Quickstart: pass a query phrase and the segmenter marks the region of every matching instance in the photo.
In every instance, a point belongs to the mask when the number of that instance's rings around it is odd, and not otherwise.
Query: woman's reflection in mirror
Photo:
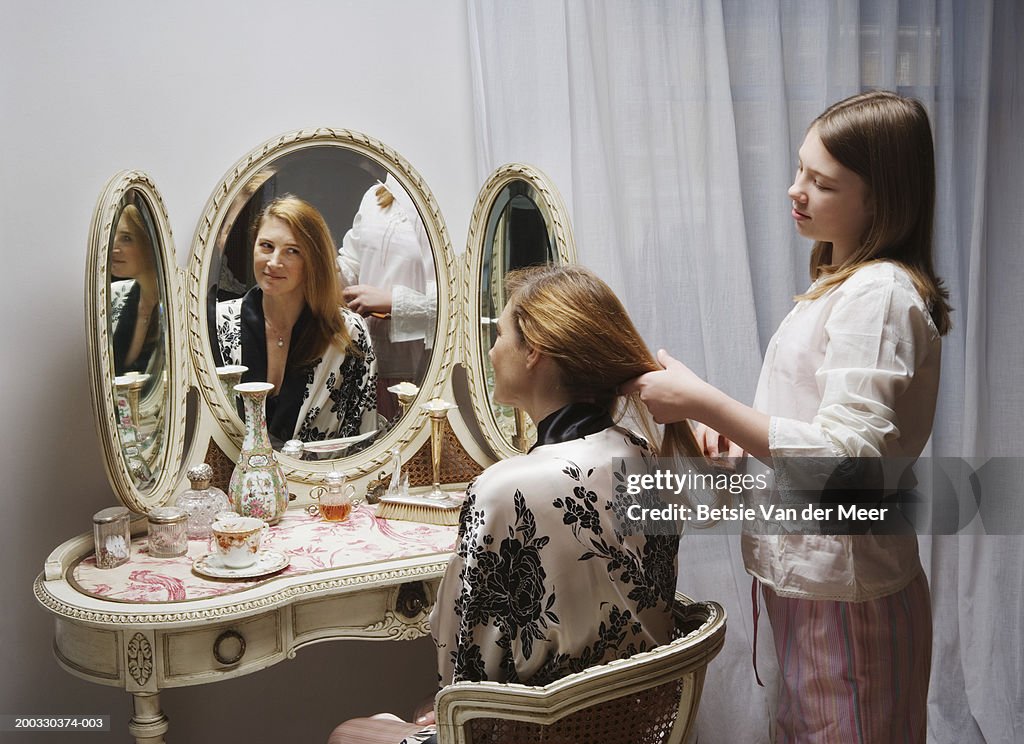
[[[215,366],[222,366],[224,362],[216,338],[216,304],[218,300],[234,299],[243,296],[247,288],[244,281],[237,276],[225,253],[229,237],[237,220],[242,219],[247,223],[252,223],[252,213],[247,219],[243,212],[253,208],[249,203],[265,184],[277,174],[277,168],[268,167],[259,171],[246,181],[231,202],[223,220],[214,244],[211,280],[207,293],[207,315],[208,337],[211,341],[211,349]]]
[[[321,214],[308,203],[289,194],[268,203],[255,222],[253,260],[256,285],[241,298],[217,303],[216,333],[224,363],[248,366],[242,381],[267,381],[275,386],[267,401],[267,426],[276,446],[291,438],[307,442],[361,435],[377,429],[376,394],[377,362],[366,323],[358,314],[344,307],[334,263],[335,251],[328,228]]]
[[[145,372],[149,369],[160,338],[160,288],[151,230],[139,207],[129,202],[120,212],[112,238],[110,254],[110,314],[114,371],[118,376],[131,372]]]
[[[410,196],[392,175],[388,175],[384,184],[375,184],[364,194],[351,228],[344,236],[337,261],[344,289],[343,296],[349,308],[366,318],[378,357],[378,403],[382,415],[392,420],[399,412],[396,398],[386,388],[405,381],[417,383],[422,379],[432,346],[437,312],[437,291],[433,256],[425,227]]]

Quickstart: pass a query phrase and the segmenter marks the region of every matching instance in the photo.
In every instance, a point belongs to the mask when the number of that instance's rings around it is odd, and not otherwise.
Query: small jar
[[[149,541],[149,556],[157,558],[167,558],[180,556],[185,554],[188,548],[187,523],[188,514],[181,508],[173,506],[155,508],[148,513]]]
[[[304,443],[300,440],[292,439],[285,442],[281,449],[281,454],[298,459],[302,459],[304,450]]]
[[[192,487],[180,495],[174,504],[185,511],[187,515],[187,535],[189,539],[209,539],[211,532],[211,525],[218,513],[230,510],[230,504],[224,491],[210,485],[213,473],[212,469],[207,463],[202,463],[189,469],[186,473]]]
[[[114,568],[123,564],[129,560],[131,542],[130,538],[129,511],[126,507],[120,506],[106,508],[94,514],[93,519],[94,530],[95,560],[97,568],[105,569]]]

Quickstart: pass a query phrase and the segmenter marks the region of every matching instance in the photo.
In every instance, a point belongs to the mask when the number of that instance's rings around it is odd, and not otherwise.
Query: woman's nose
[[[273,251],[268,260],[268,264],[275,266],[282,266],[281,254],[277,251]]]
[[[797,183],[795,181],[789,188],[787,192],[788,195],[791,200],[799,202],[803,202],[805,198],[803,190],[799,188]]]

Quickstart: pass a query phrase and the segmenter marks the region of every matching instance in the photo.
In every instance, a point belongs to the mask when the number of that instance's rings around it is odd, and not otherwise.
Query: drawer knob
[[[397,597],[396,608],[399,613],[407,618],[412,619],[421,614],[428,605],[425,588],[422,582],[414,582],[401,585]]]
[[[242,658],[246,649],[246,645],[244,637],[237,631],[229,629],[224,631],[218,636],[213,645],[213,652],[216,659],[220,664],[228,666],[237,664]],[[226,642],[230,650],[232,645],[236,646],[235,654],[228,656],[223,651],[223,647]]]

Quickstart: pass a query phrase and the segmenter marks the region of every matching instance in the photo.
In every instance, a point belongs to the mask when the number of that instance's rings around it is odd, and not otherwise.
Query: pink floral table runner
[[[289,510],[264,540],[263,547],[287,553],[290,565],[279,573],[257,579],[237,580],[205,578],[192,570],[193,562],[211,551],[206,540],[190,540],[188,554],[175,558],[154,558],[149,556],[147,538],[143,536],[132,540],[130,561],[115,569],[97,569],[92,554],[72,567],[71,580],[84,594],[131,603],[157,603],[192,600],[222,595],[250,588],[261,581],[330,569],[356,566],[452,551],[458,527],[380,519],[376,517],[374,507],[359,505],[345,522],[325,522],[300,510]]]

